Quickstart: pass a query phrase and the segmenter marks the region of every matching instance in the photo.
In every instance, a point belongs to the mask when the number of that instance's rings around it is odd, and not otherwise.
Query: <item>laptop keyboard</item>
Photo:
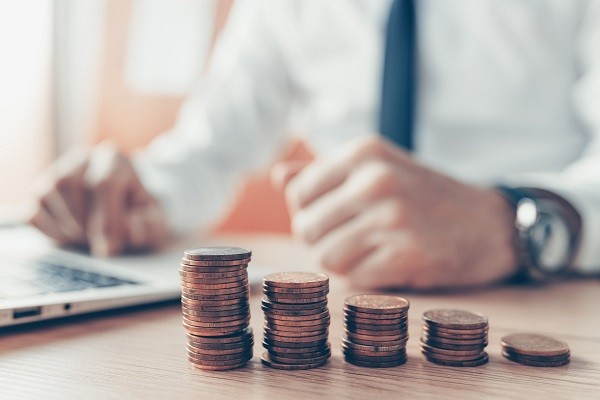
[[[0,299],[44,294],[60,292],[76,291],[97,288],[104,288],[137,284],[138,282],[123,279],[113,276],[81,269],[62,260],[40,260],[24,264],[13,263],[12,268],[3,268],[0,272]]]

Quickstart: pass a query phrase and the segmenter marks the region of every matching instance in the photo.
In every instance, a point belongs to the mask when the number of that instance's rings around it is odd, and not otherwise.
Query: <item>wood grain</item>
[[[255,287],[252,299],[252,324],[255,330],[255,357],[247,368],[226,372],[203,372],[191,366],[185,357],[185,336],[180,321],[179,305],[175,303],[125,312],[121,311],[60,322],[49,322],[38,326],[0,331],[0,399],[139,399],[302,398],[357,399],[394,397],[483,399],[496,397],[511,399],[598,399],[600,395],[600,321],[597,310],[600,305],[600,283],[596,280],[569,282],[544,288],[518,287],[500,287],[460,294],[429,295],[401,293],[412,301],[409,317],[411,338],[408,344],[409,362],[404,366],[382,370],[361,368],[345,363],[341,356],[339,338],[343,330],[342,305],[345,297],[356,292],[342,278],[333,276],[331,280],[330,307],[332,315],[330,340],[334,349],[331,361],[324,367],[308,371],[291,372],[272,370],[262,366],[259,361],[262,318],[259,289]],[[488,315],[490,322],[490,364],[477,368],[455,368],[438,366],[424,361],[417,348],[422,312],[434,307],[460,307],[480,311]],[[568,342],[572,352],[572,364],[559,368],[532,368],[513,363],[501,357],[499,341],[504,334],[516,331],[532,331],[551,334]],[[285,238],[273,237],[245,237],[212,238],[213,243],[226,243],[251,247],[257,262],[274,265],[287,270],[310,270],[315,268],[308,251]]]

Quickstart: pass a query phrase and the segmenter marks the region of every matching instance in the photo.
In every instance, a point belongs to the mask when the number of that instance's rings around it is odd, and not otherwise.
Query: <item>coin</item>
[[[321,320],[303,321],[279,321],[271,319],[265,319],[265,327],[272,329],[278,330],[293,331],[304,331],[312,329],[313,330],[323,327],[328,327],[330,323],[330,316]]]
[[[319,297],[307,297],[303,298],[301,297],[297,298],[283,297],[270,297],[271,301],[275,301],[281,304],[292,304],[296,305],[298,304],[317,303],[322,302],[327,300],[327,296],[324,295]]]
[[[189,316],[196,317],[207,317],[211,318],[230,317],[234,317],[240,315],[249,313],[249,309],[248,306],[237,308],[231,310],[207,311],[196,311],[195,309],[186,307],[185,305],[182,305],[182,313]]]
[[[488,326],[488,319],[485,315],[464,310],[448,309],[437,309],[435,310],[426,311],[423,315],[423,320],[431,326],[438,327],[456,329],[480,329]]]
[[[566,357],[562,359],[556,360],[543,360],[537,361],[525,358],[512,354],[503,351],[502,354],[504,357],[510,360],[524,365],[538,367],[557,367],[569,364],[570,362],[570,357]]]
[[[189,249],[184,252],[184,258],[189,260],[198,261],[229,261],[246,259],[251,257],[252,252],[247,249],[238,247],[218,246],[213,246],[211,247],[205,247],[193,249]]]
[[[216,302],[212,301],[192,300],[187,299],[183,297],[181,299],[182,307],[185,306],[188,310],[203,311],[224,311],[236,309],[240,309],[249,305],[247,298],[236,299]]]
[[[442,334],[447,335],[445,334],[454,335],[471,335],[480,335],[487,334],[489,330],[488,326],[478,329],[453,329],[440,327],[436,326],[432,326],[426,323],[423,325],[423,329],[428,331],[435,335]]]
[[[311,358],[315,358],[323,356],[328,354],[331,355],[331,350],[330,346],[325,346],[318,349],[312,352],[309,352],[304,350],[301,352],[289,352],[290,349],[286,349],[284,347],[284,351],[273,350],[272,348],[268,350],[269,355],[273,355],[281,357],[302,359]],[[296,349],[291,349],[292,350],[298,350]]]
[[[291,315],[283,314],[283,315],[278,312],[264,311],[266,320],[283,321],[288,321],[305,322],[322,320],[330,315],[328,310],[326,307],[325,310],[315,314],[305,315]]]
[[[507,357],[511,357],[516,358],[522,360],[536,362],[559,362],[564,360],[570,358],[570,352],[563,354],[555,356],[533,356],[520,354],[511,352],[503,348],[502,353]]]
[[[187,267],[208,268],[213,268],[232,267],[247,266],[251,259],[249,258],[242,259],[229,261],[217,260],[201,261],[182,258],[180,263]],[[190,268],[191,271],[196,269]]]
[[[326,275],[321,273],[299,272],[279,272],[281,273],[276,273],[265,276],[263,280],[263,284],[269,287],[284,288],[309,288],[326,286],[329,282],[329,277]]]
[[[478,348],[474,350],[453,350],[443,349],[431,346],[424,343],[420,341],[419,346],[420,349],[429,353],[444,355],[461,357],[466,356],[471,356],[481,354],[482,350]]]
[[[346,335],[349,340],[361,343],[355,340],[359,340],[371,342],[382,342],[399,341],[408,335],[405,333],[401,334],[387,335],[371,335],[359,333],[356,333],[346,330]]]
[[[466,351],[471,350],[482,350],[488,345],[487,341],[480,344],[474,345],[455,345],[442,343],[429,339],[421,337],[421,342],[427,345],[441,349],[452,350],[462,350]]]
[[[292,347],[275,345],[271,342],[263,340],[262,344],[264,348],[268,349],[269,352],[273,352],[283,354],[308,354],[317,352],[321,352],[331,348],[330,342],[325,341],[321,341],[316,345],[300,346]]]
[[[482,365],[488,362],[488,355],[484,352],[481,357],[475,360],[467,361],[450,361],[444,360],[428,355],[426,355],[427,360],[440,365],[456,367],[474,367]]]
[[[487,336],[481,339],[470,340],[458,339],[457,340],[445,338],[435,337],[430,336],[424,332],[421,339],[425,343],[433,342],[437,344],[444,344],[460,346],[473,346],[488,345]]]
[[[182,285],[182,292],[189,294],[196,295],[194,294],[203,295],[208,295],[213,296],[220,295],[239,294],[244,292],[248,292],[248,290],[245,286],[241,285],[237,287],[217,289],[192,288]]]
[[[218,324],[223,323],[239,320],[246,318],[248,318],[249,314],[248,310],[241,310],[238,314],[225,316],[203,316],[191,315],[187,314],[187,312],[183,310],[182,313],[184,318],[193,321]]]
[[[346,298],[344,306],[353,311],[364,313],[379,314],[399,313],[408,310],[410,304],[408,300],[399,296],[383,295],[372,295],[367,294],[363,295],[357,295]]]
[[[263,292],[268,295],[271,294],[299,294],[316,293],[326,291],[328,291],[328,285],[323,286],[302,288],[295,287],[291,288],[281,287],[273,287],[263,284],[262,287]]]
[[[406,356],[406,351],[404,347],[398,350],[390,351],[377,351],[359,350],[353,347],[349,347],[343,344],[342,347],[344,354],[348,354],[360,356],[371,357],[393,357]]]
[[[223,301],[241,299],[248,299],[249,292],[247,289],[242,292],[235,293],[231,294],[214,294],[210,295],[200,294],[194,294],[186,292],[182,290],[182,298],[189,300],[212,301],[216,302]]]
[[[295,365],[310,364],[316,364],[327,360],[331,355],[330,351],[322,355],[313,357],[301,357],[303,358],[295,357],[290,357],[282,356],[269,352],[268,355],[271,361],[278,363]]]
[[[504,336],[501,341],[501,344],[504,350],[519,354],[537,356],[555,356],[564,354],[570,351],[566,343],[548,336],[534,333],[517,333]]]
[[[272,337],[277,337],[278,339],[289,338],[298,338],[313,337],[325,334],[328,332],[328,326],[319,329],[302,331],[292,331],[276,330],[269,328],[265,326],[264,328],[264,332]]]
[[[221,327],[226,328],[232,326],[236,326],[245,323],[249,322],[250,318],[248,314],[247,314],[232,320],[214,322],[216,321],[208,321],[201,319],[191,319],[185,315],[182,317],[184,322],[189,325],[193,327],[200,328],[217,328]]]
[[[390,325],[366,324],[349,322],[346,318],[344,321],[346,325],[347,329],[354,331],[355,332],[359,332],[356,330],[366,330],[372,332],[394,331],[399,330],[405,331],[407,328],[407,323],[401,323]]]
[[[207,365],[197,364],[193,358],[188,357],[189,361],[196,367],[203,370],[212,371],[230,370],[240,368],[244,366],[248,363],[249,360],[245,360],[238,363],[239,364],[227,365]]]
[[[198,327],[191,325],[185,321],[182,321],[183,326],[188,332],[198,336],[221,336],[234,334],[236,332],[247,327],[248,323],[244,323],[237,325],[227,327],[209,328],[202,327]]]
[[[247,327],[239,332],[234,332],[233,334],[220,336],[221,337],[204,337],[186,333],[188,340],[196,343],[203,344],[226,344],[237,343],[242,342],[248,340],[253,337],[253,331],[251,327]]]
[[[216,290],[234,288],[248,285],[248,280],[245,276],[243,279],[232,282],[226,283],[206,283],[200,284],[194,283],[182,282],[182,287],[193,289],[199,289]]]
[[[185,277],[194,278],[195,274],[200,274],[224,272],[238,272],[247,270],[247,264],[225,267],[217,267],[213,266],[209,267],[200,267],[190,266],[180,262],[179,275]]]
[[[327,307],[327,300],[314,303],[302,304],[283,304],[271,301],[268,296],[264,296],[261,301],[261,306],[263,309],[274,310],[278,310],[299,311],[319,309]]]
[[[327,334],[323,339],[316,341],[306,341],[308,342],[300,341],[295,342],[291,341],[282,341],[278,340],[279,338],[274,339],[270,337],[265,335],[263,338],[263,345],[265,345],[267,349],[272,347],[291,348],[317,348],[325,345],[328,341]]]
[[[247,270],[243,269],[242,270],[225,272],[221,271],[211,272],[200,272],[194,273],[192,277],[186,272],[186,276],[182,275],[182,271],[180,271],[180,277],[182,281],[190,283],[206,283],[209,281],[214,283],[215,280],[223,279],[228,278],[234,278],[247,277]]]
[[[390,325],[396,325],[403,324],[407,325],[408,321],[407,317],[398,318],[392,319],[380,319],[358,318],[346,315],[344,317],[344,321],[348,323],[357,324],[364,324],[381,326]]]
[[[346,338],[342,338],[342,346],[346,348],[361,351],[379,352],[396,351],[403,349],[405,349],[406,341],[401,344],[390,346],[367,345],[363,345],[350,341]]]
[[[253,352],[251,348],[240,351],[233,353],[225,353],[213,354],[201,353],[197,352],[195,348],[187,345],[187,354],[199,359],[203,361],[223,361],[238,360],[246,358]]]
[[[286,300],[285,303],[294,302],[299,299],[313,298],[317,298],[324,297],[329,293],[329,289],[325,289],[317,292],[295,293],[279,293],[263,290],[263,293],[268,296],[271,301],[277,302],[281,302],[281,299]]]
[[[198,343],[192,340],[188,340],[188,346],[194,347],[196,349],[200,352],[209,352],[232,351],[239,351],[244,348],[252,348],[254,344],[254,341],[252,337],[248,339],[240,342],[232,343]]]
[[[363,361],[357,360],[351,357],[345,356],[346,361],[357,366],[372,368],[389,368],[399,366],[405,364],[407,360],[406,358],[395,360],[397,361],[385,362],[373,362]]]
[[[422,354],[429,358],[435,358],[436,360],[447,361],[458,361],[456,362],[474,361],[479,359],[483,356],[483,352],[480,352],[474,355],[457,356],[453,355],[452,356],[435,353],[431,353],[425,350],[421,350]]]
[[[275,369],[290,370],[303,370],[315,368],[319,367],[327,363],[328,359],[329,358],[325,358],[318,362],[310,364],[293,364],[279,363],[272,360],[266,351],[261,357],[261,361],[264,365]]]
[[[355,338],[349,338],[346,334],[343,339],[359,345],[372,346],[389,347],[403,345],[401,346],[405,346],[408,339],[408,334],[405,334],[405,336],[398,338],[394,340],[387,341],[381,340],[375,341],[366,339],[362,339],[354,337]]]
[[[299,336],[289,337],[277,335],[273,335],[267,332],[264,332],[264,340],[271,340],[279,342],[288,342],[301,343],[318,342],[324,340],[326,340],[328,336],[328,332],[321,333],[307,336]]]
[[[253,356],[252,352],[246,353],[237,357],[230,359],[216,359],[218,360],[210,359],[206,359],[203,357],[198,357],[196,353],[187,352],[188,358],[192,362],[197,365],[219,367],[232,366],[237,365],[241,363],[248,362]]]
[[[432,337],[452,339],[465,340],[476,340],[483,339],[487,337],[487,332],[482,334],[467,334],[447,333],[429,329],[425,324],[423,327],[423,333],[427,335]]]
[[[408,310],[402,312],[396,313],[387,313],[383,314],[367,313],[355,311],[351,310],[344,306],[343,310],[346,318],[365,318],[371,320],[384,320],[391,319],[406,318],[408,314]]]

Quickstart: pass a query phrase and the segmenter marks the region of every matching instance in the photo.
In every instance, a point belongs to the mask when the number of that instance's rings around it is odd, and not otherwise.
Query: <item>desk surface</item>
[[[342,278],[333,276],[330,295],[332,358],[326,366],[314,370],[289,372],[269,369],[260,364],[263,314],[260,309],[260,288],[252,288],[252,325],[255,331],[255,357],[246,368],[223,372],[203,372],[191,366],[186,357],[184,332],[180,322],[179,305],[173,304],[98,317],[87,317],[0,332],[0,399],[123,399],[127,398],[152,399],[225,398],[262,399],[297,398],[360,399],[404,395],[414,398],[436,398],[447,397],[479,400],[492,397],[534,399],[567,398],[600,398],[600,282],[596,280],[569,282],[546,288],[503,287],[457,295],[420,295],[405,293],[411,302],[409,322],[408,364],[390,369],[367,369],[344,363],[339,342],[343,329],[342,305],[345,297],[355,293]],[[485,366],[474,368],[454,368],[435,365],[424,360],[417,348],[422,314],[425,310],[440,307],[457,307],[481,311],[490,318],[490,362]],[[500,337],[514,331],[533,331],[550,334],[567,341],[572,349],[571,365],[558,368],[537,368],[522,366],[505,360],[500,354]],[[218,241],[251,247],[257,262],[278,266],[287,270],[311,270],[314,265],[306,251],[285,238],[229,237]]]

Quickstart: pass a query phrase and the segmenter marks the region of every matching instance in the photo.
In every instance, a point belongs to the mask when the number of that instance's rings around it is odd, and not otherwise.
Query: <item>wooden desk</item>
[[[341,277],[331,278],[330,310],[332,314],[330,339],[334,355],[325,367],[307,371],[288,372],[264,368],[260,362],[263,314],[260,309],[260,288],[255,288],[252,298],[252,325],[255,331],[255,357],[245,369],[223,372],[203,372],[191,366],[186,357],[184,332],[180,322],[179,306],[174,304],[100,317],[85,317],[65,322],[47,323],[40,327],[14,329],[0,333],[0,399],[193,399],[236,398],[241,399],[326,398],[330,399],[439,398],[483,399],[492,398],[548,399],[553,398],[600,399],[600,284],[598,280],[566,283],[546,288],[506,287],[459,295],[423,295],[405,294],[412,302],[409,317],[411,338],[408,344],[409,361],[405,366],[389,369],[368,369],[353,366],[342,361],[339,338],[343,331],[342,306],[344,298],[354,292]],[[481,311],[490,317],[490,362],[485,366],[474,368],[455,368],[438,366],[425,361],[417,349],[422,311],[437,307],[458,307]],[[572,364],[559,368],[532,368],[509,362],[500,355],[499,339],[506,333],[525,330],[551,334],[568,341],[572,352]],[[284,238],[258,238],[238,237],[220,241],[252,247],[256,262],[278,265],[283,269],[313,270],[313,263],[305,250]]]

